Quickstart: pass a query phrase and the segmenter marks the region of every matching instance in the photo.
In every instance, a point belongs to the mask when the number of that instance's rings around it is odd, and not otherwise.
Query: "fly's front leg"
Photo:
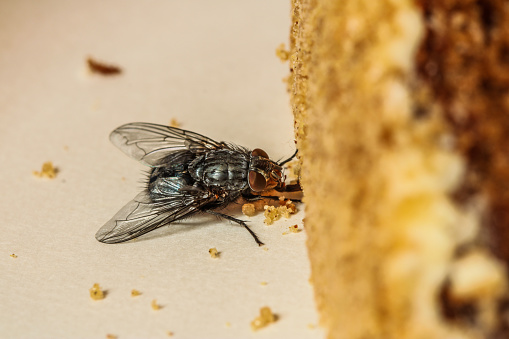
[[[211,210],[205,210],[207,213],[235,222],[244,227],[248,230],[248,231],[253,237],[256,242],[259,246],[263,246],[265,244],[264,243],[260,241],[256,234],[249,228],[245,222],[241,220],[228,215]]]

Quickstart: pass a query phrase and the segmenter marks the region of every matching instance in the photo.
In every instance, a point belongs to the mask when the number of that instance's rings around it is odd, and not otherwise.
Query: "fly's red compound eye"
[[[253,150],[251,154],[253,156],[257,156],[262,157],[268,159],[269,159],[269,157],[267,153],[261,149],[257,148]]]
[[[249,185],[252,190],[256,192],[257,191],[262,191],[266,188],[267,184],[267,182],[265,178],[262,174],[259,173],[254,171],[250,171],[249,174]]]

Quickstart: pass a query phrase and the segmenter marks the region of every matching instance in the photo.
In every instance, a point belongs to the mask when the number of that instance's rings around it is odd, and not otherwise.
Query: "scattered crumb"
[[[66,145],[65,144],[63,148],[65,151],[69,151],[69,147]]]
[[[292,233],[298,233],[302,231],[303,230],[299,229],[297,224],[289,227],[289,231]]]
[[[316,327],[316,325],[311,323],[310,323],[307,325],[308,329],[315,329]]]
[[[284,205],[277,207],[273,206],[265,205],[264,210],[265,208],[264,214],[265,218],[264,222],[266,225],[270,225],[283,216],[286,218],[290,218],[290,215],[296,213],[296,209],[295,205],[289,200],[284,203]]]
[[[265,205],[265,210],[264,214],[265,218],[264,223],[268,225],[274,224],[273,223],[274,221],[280,218],[280,215],[276,207],[272,206]]]
[[[231,323],[230,322],[226,322],[225,325],[227,328],[231,327]]]
[[[161,309],[161,305],[157,304],[157,303],[156,299],[153,299],[151,303],[151,306],[153,310],[157,310]]]
[[[170,337],[174,335],[175,334],[171,331],[167,331],[167,336],[171,336]]]
[[[94,73],[102,75],[116,75],[122,73],[122,71],[119,67],[101,62],[99,62],[95,60],[90,57],[88,57],[86,61],[89,69],[91,73]]]
[[[263,281],[259,284],[263,286],[265,286],[269,284],[265,281]]]
[[[35,171],[33,171],[33,175],[40,178],[44,177],[52,179],[55,178],[58,172],[58,168],[54,167],[51,161],[47,161],[49,162],[45,162],[42,166],[41,172]]]
[[[209,251],[209,255],[210,253],[211,258],[219,258],[220,252],[219,253],[215,247],[214,248],[210,248]]]
[[[106,337],[108,339],[117,339],[118,337],[118,336],[111,334],[107,334]]]
[[[19,257],[17,255],[13,253],[14,254],[10,254],[10,257],[15,258]]]
[[[260,309],[260,315],[254,319],[251,323],[251,328],[254,332],[255,331],[264,327],[265,327],[271,323],[275,322],[277,319],[276,315],[272,313],[271,309],[269,307],[265,306]]]
[[[178,119],[172,118],[170,122],[170,126],[172,127],[179,128],[183,125],[177,120]]]
[[[264,246],[266,247],[263,247],[264,252],[265,251],[268,251],[268,247]]]
[[[122,176],[121,179],[121,180],[125,182],[126,180],[126,178]]]
[[[242,213],[245,215],[250,217],[255,215],[256,213],[255,205],[251,203],[247,203],[242,205]]]
[[[141,295],[141,292],[135,289],[134,288],[131,292],[131,296],[134,297]]]
[[[283,62],[287,61],[288,60],[291,52],[285,49],[285,45],[286,44],[282,43],[276,48],[276,54],[279,59]]]
[[[90,295],[90,297],[94,300],[99,300],[104,299],[105,295],[104,291],[101,289],[98,283],[95,283],[92,288],[89,289]]]

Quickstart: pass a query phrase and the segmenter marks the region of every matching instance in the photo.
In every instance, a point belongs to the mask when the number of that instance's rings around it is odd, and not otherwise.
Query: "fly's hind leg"
[[[247,229],[247,230],[252,236],[256,242],[259,246],[263,246],[265,244],[264,243],[260,241],[256,234],[249,228],[245,222],[241,220],[228,215],[211,210],[206,210],[205,212],[234,222],[237,223]]]

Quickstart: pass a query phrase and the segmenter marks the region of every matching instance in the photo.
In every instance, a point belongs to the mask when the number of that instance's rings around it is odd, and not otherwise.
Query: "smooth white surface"
[[[167,338],[167,331],[173,331],[175,338],[317,338],[325,336],[321,330],[307,327],[318,322],[309,282],[309,265],[305,248],[305,232],[282,236],[289,225],[302,224],[303,212],[267,227],[261,215],[251,218],[251,227],[267,245],[268,251],[259,248],[247,232],[238,226],[206,217],[191,219],[180,225],[162,228],[134,242],[116,245],[101,244],[93,238],[97,229],[138,192],[141,186],[143,166],[128,158],[108,142],[108,134],[116,127],[127,122],[139,121],[167,124],[175,117],[183,127],[219,140],[232,141],[251,148],[260,147],[277,159],[291,154],[294,149],[291,113],[283,79],[288,68],[275,57],[275,48],[287,39],[289,27],[289,1],[284,1],[55,1],[0,1],[0,271],[0,338],[105,338],[108,332],[122,338]],[[116,77],[103,77],[87,73],[84,60],[89,56],[121,66],[125,73]],[[279,316],[279,322],[253,333],[249,324],[266,304]],[[36,179],[31,173],[49,159],[61,170],[55,180]],[[106,299],[97,302],[90,299],[88,289],[96,282],[108,291]],[[207,250],[215,246],[221,253],[220,259],[211,259]],[[154,298],[164,307],[158,311],[152,310],[150,304]],[[141,290],[142,296],[131,298],[130,289]],[[241,216],[239,207],[229,210],[233,215]]]

